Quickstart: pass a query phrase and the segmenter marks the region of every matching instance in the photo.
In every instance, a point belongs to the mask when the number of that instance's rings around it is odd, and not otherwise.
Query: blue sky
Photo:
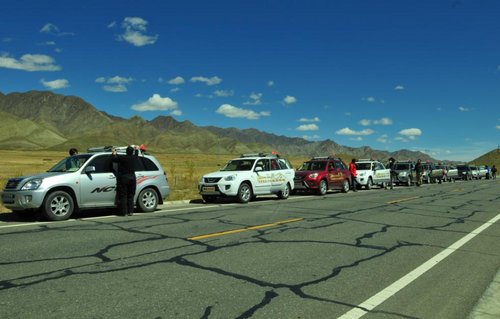
[[[439,159],[470,160],[496,148],[500,142],[500,0],[339,1],[333,0],[299,1],[256,0],[250,1],[105,1],[52,1],[18,0],[3,2],[0,14],[0,91],[4,93],[49,90],[59,94],[79,96],[106,113],[127,118],[137,115],[149,120],[161,115],[171,115],[179,121],[188,120],[199,126],[252,128],[271,133],[317,141],[330,139],[340,144],[354,147],[365,146],[383,150],[411,149],[425,152]]]

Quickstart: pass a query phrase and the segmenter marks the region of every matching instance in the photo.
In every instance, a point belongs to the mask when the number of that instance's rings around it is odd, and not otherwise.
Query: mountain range
[[[145,144],[149,150],[158,152],[177,153],[233,154],[277,151],[282,154],[297,156],[316,156],[336,154],[342,154],[360,158],[375,158],[384,160],[392,156],[397,159],[417,159],[437,161],[425,153],[406,150],[390,152],[373,149],[367,146],[356,148],[340,145],[331,140],[309,141],[301,138],[281,136],[252,129],[222,128],[214,126],[200,127],[188,121],[178,121],[169,116],[159,116],[149,121],[137,116],[127,119],[111,115],[99,110],[79,97],[62,95],[47,91],[30,91],[23,93],[14,93],[4,94],[0,92],[0,115],[2,122],[0,129],[0,149],[43,150],[66,150],[73,147],[83,150],[93,146],[112,145]]]

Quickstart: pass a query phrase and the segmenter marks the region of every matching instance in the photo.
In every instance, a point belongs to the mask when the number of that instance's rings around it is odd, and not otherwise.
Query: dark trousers
[[[123,215],[132,214],[134,209],[134,197],[136,189],[136,179],[135,174],[124,174],[122,175],[118,175],[117,182],[118,183],[117,188],[118,206],[119,212]]]

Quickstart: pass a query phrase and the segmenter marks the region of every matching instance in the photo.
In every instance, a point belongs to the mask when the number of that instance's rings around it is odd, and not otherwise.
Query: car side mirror
[[[92,173],[96,171],[95,166],[87,166],[85,169],[85,173],[87,174]]]
[[[263,168],[261,166],[257,166],[255,169],[256,172],[263,171]]]

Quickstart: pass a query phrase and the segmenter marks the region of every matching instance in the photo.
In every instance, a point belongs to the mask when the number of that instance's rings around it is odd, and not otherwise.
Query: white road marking
[[[356,319],[360,318],[381,304],[432,268],[451,254],[457,250],[500,219],[500,214],[499,214],[493,218],[474,230],[445,249],[426,262],[378,293],[357,306],[358,307],[349,311],[337,319]]]

